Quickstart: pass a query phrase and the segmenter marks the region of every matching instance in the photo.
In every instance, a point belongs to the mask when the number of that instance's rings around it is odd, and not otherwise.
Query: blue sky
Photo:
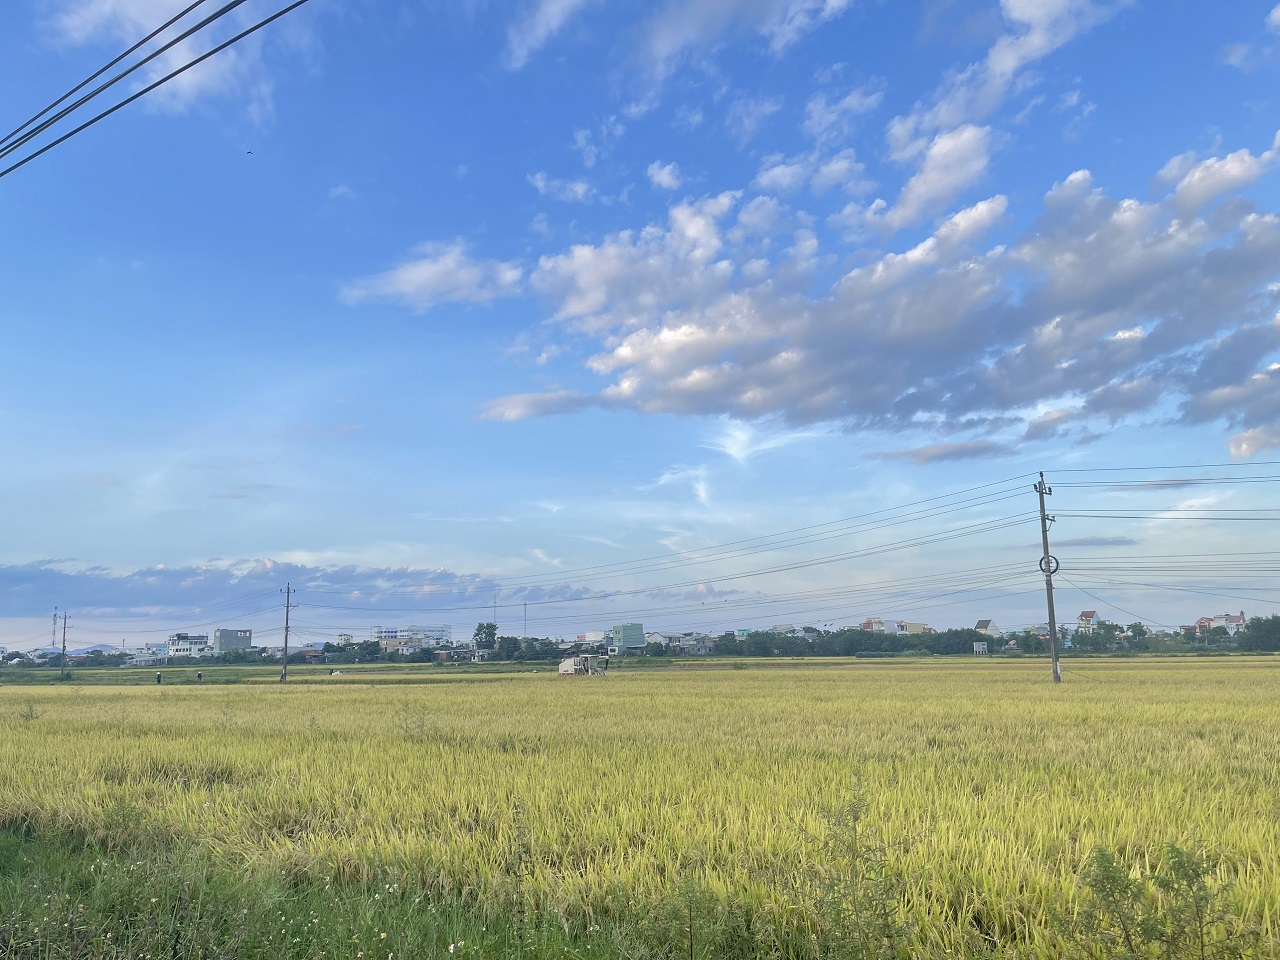
[[[1043,619],[1034,571],[1039,532],[1032,522],[872,558],[810,562],[1035,508],[1029,479],[1266,476],[1280,456],[1280,8],[1269,2],[1073,0],[698,0],[652,5],[555,0],[455,5],[317,0],[0,181],[2,355],[0,645],[43,643],[52,606],[71,610],[81,642],[214,622],[275,628],[283,579],[303,584],[303,617],[314,636],[385,622],[455,622],[466,635],[497,593],[503,630],[522,628],[523,601],[534,598],[530,633],[577,633],[630,615],[656,627],[859,621],[872,613],[960,626],[989,615],[1008,626]],[[181,7],[171,0],[41,0],[0,10],[0,86],[8,130]],[[1274,593],[1207,560],[1166,589],[1095,578],[1061,605],[1099,608],[1112,619],[1178,623],[1220,609],[1272,612]],[[1269,550],[1271,524],[1082,518],[1060,519],[1054,531],[1089,559]],[[817,542],[794,537],[743,557],[689,551],[834,521],[1003,480],[1025,497]],[[1265,509],[1270,483],[1075,489],[1055,507]],[[699,561],[672,571],[623,568],[606,583],[582,570],[657,556]],[[975,567],[1021,566],[982,592],[948,579]],[[1061,471],[1221,463],[1223,469],[1061,475]],[[277,7],[251,0],[233,15],[247,25]],[[818,603],[811,593],[874,584],[867,592]],[[934,577],[934,591],[893,592],[908,577]],[[725,604],[714,616],[681,605]]]

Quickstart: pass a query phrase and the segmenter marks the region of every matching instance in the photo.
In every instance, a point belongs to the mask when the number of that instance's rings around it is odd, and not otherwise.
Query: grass
[[[706,956],[808,955],[800,937],[817,937],[833,889],[848,902],[850,871],[839,813],[857,796],[862,827],[876,837],[878,882],[913,955],[1061,956],[1071,947],[1063,930],[1089,902],[1082,883],[1096,847],[1106,847],[1133,876],[1158,875],[1172,843],[1209,849],[1210,883],[1234,916],[1256,925],[1271,956],[1280,930],[1280,746],[1273,735],[1280,702],[1280,661],[1234,659],[1070,662],[1061,688],[1048,684],[1043,662],[929,660],[796,663],[785,669],[622,671],[601,680],[418,667],[299,671],[283,689],[264,671],[241,673],[235,686],[212,682],[211,669],[203,682],[94,687],[83,674],[64,685],[0,687],[0,826],[66,854],[39,889],[62,883],[86,857],[155,873],[154,890],[176,871],[200,870],[210,919],[243,908],[220,878],[250,877],[256,903],[292,896],[333,925],[306,942],[344,951],[366,927],[355,921],[391,885],[415,910],[370,921],[395,937],[411,929],[426,957],[479,926],[507,937],[542,931],[538,955],[688,955],[688,926],[703,927]],[[79,898],[98,927],[133,913]],[[454,918],[424,925],[423,903]]]

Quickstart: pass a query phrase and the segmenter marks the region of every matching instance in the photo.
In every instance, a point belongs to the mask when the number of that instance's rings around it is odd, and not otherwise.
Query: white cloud
[[[1271,441],[1280,422],[1280,366],[1259,368],[1280,352],[1279,217],[1226,206],[1209,218],[1180,214],[1171,202],[1108,198],[1087,171],[1077,171],[1046,192],[1040,217],[1012,242],[992,244],[985,236],[1008,216],[1009,200],[997,195],[946,218],[927,239],[904,251],[883,253],[854,268],[825,290],[781,282],[790,259],[762,260],[748,222],[769,221],[777,200],[724,194],[674,205],[667,220],[541,259],[530,283],[552,303],[556,320],[600,344],[586,368],[600,380],[596,390],[504,397],[491,404],[489,416],[515,418],[596,406],[727,418],[727,423],[773,419],[794,426],[834,422],[849,428],[932,429],[945,436],[901,454],[915,459],[999,454],[1019,438],[1043,439],[1178,403],[1184,423],[1224,422],[1235,432],[1237,450],[1254,450]],[[749,450],[754,439],[728,429],[720,445],[730,456]],[[817,237],[802,229],[796,233],[795,256],[814,257]]]
[[[722,453],[743,465],[761,453],[785,447],[800,441],[826,435],[826,430],[766,430],[747,422],[730,418],[721,418],[720,433],[706,441],[705,445]]]
[[[778,153],[765,158],[764,165],[752,184],[754,188],[765,191],[787,193],[801,188],[811,176],[812,162],[810,157],[786,158]]]
[[[668,229],[651,226],[638,232],[626,231],[611,236],[598,245],[580,244],[559,255],[541,258],[531,277],[535,289],[557,302],[557,318],[568,320],[589,331],[627,325],[627,316],[645,317],[654,306],[672,297],[698,299],[701,291],[712,292],[722,287],[725,272],[733,266],[716,260],[723,247],[721,225],[740,195],[728,192],[698,201],[680,203],[670,209]]]
[[[340,199],[353,200],[357,199],[357,194],[352,188],[345,184],[340,184],[331,188],[328,192],[329,199]]]
[[[527,177],[528,182],[537,190],[540,195],[565,202],[587,203],[595,197],[595,189],[584,179],[568,180],[550,177],[546,172],[538,172]]]
[[[262,59],[264,37],[260,33],[223,51],[168,82],[147,96],[145,103],[159,109],[180,112],[202,97],[238,94],[246,98],[249,118],[257,123],[265,122],[272,114],[272,85]],[[58,4],[49,24],[61,39],[76,46],[104,42],[132,44],[178,12],[180,5],[172,0],[64,0]],[[204,41],[183,40],[134,75],[148,83],[163,77],[213,46],[212,38],[220,42],[259,18],[261,10],[241,8],[219,24],[212,24],[200,33]],[[165,34],[165,42],[177,32]]]
[[[762,98],[740,98],[731,104],[727,113],[725,123],[732,135],[743,145],[750,141],[762,127],[769,117],[781,110],[783,100],[781,96]]]
[[[1270,12],[1267,17],[1266,22],[1267,28],[1274,32],[1280,33],[1280,4],[1277,4]]]
[[[920,103],[909,113],[895,118],[889,123],[888,138],[893,156],[904,160],[921,155],[936,132],[983,120],[1000,107],[1022,78],[1026,68],[1049,55],[1077,36],[1107,19],[1132,0],[1002,0],[1001,9],[1009,30],[990,47],[985,58],[950,76],[939,89],[931,103]]]
[[[937,211],[962,191],[980,181],[986,172],[990,153],[990,128],[967,125],[938,135],[929,145],[918,170],[903,187],[896,204],[890,209],[884,210],[883,206],[873,209],[869,216],[871,222],[894,231],[918,223],[929,214]]]
[[[764,37],[775,54],[780,54],[816,28],[840,16],[850,5],[851,0],[668,0],[666,6],[655,14],[643,28],[642,56],[652,72],[660,78],[670,72],[675,62],[687,53],[711,46],[724,35],[742,31],[756,32]]]
[[[682,181],[678,165],[674,162],[663,164],[659,161],[654,161],[647,169],[647,174],[651,183],[656,187],[668,190],[676,190],[680,188]]]
[[[752,183],[753,188],[771,193],[792,193],[808,185],[815,193],[821,193],[837,185],[850,194],[863,194],[874,186],[866,177],[864,165],[858,161],[852,148],[847,148],[829,156],[818,149],[807,155],[788,157],[781,154],[770,154],[764,158],[761,169]]]
[[[856,159],[854,151],[850,148],[841,151],[833,156],[821,160],[811,179],[811,187],[816,192],[822,192],[837,185],[849,194],[864,194],[875,186],[865,175],[865,166]]]
[[[1194,151],[1188,151],[1173,157],[1156,173],[1154,180],[1157,184],[1174,185],[1183,179],[1196,165],[1196,155]]]
[[[1252,44],[1245,42],[1235,42],[1227,45],[1222,49],[1221,58],[1225,64],[1246,73],[1251,72],[1257,64],[1258,52]]]
[[[424,312],[439,304],[447,302],[487,302],[500,297],[512,296],[520,290],[523,272],[519,264],[490,260],[477,261],[471,257],[464,241],[458,240],[448,244],[428,243],[417,248],[412,258],[388,271],[347,285],[342,292],[342,299],[351,305],[374,299],[406,305],[418,312]]]
[[[1196,212],[1215,199],[1225,194],[1235,192],[1256,182],[1276,160],[1280,149],[1280,134],[1276,135],[1272,148],[1255,157],[1248,149],[1241,149],[1221,158],[1212,157],[1190,167],[1178,181],[1172,201],[1184,215]],[[1169,164],[1179,162],[1183,158],[1175,157]]]
[[[1260,452],[1268,450],[1280,449],[1280,426],[1269,426],[1256,428],[1236,435],[1231,438],[1229,448],[1232,456],[1241,459],[1248,459]]]
[[[706,468],[701,466],[697,467],[677,466],[667,469],[649,488],[674,484],[688,484],[698,501],[704,505],[709,505],[709,491]]]
[[[527,64],[531,57],[565,27],[568,22],[586,6],[589,0],[540,0],[526,12],[508,29],[507,62],[510,69],[519,70]]]
[[[806,103],[805,118],[802,128],[807,135],[816,140],[844,137],[848,132],[849,118],[864,115],[873,111],[879,106],[883,98],[883,90],[870,86],[863,86],[854,89],[835,102],[828,102],[825,93],[817,93]]]

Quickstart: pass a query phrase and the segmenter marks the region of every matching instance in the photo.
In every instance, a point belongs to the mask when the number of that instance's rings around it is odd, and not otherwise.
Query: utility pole
[[[66,633],[67,615],[64,611],[62,615],[62,631],[60,668],[60,680],[66,680]]]
[[[1049,635],[1053,681],[1056,685],[1061,682],[1061,675],[1052,578],[1059,566],[1057,559],[1050,554],[1048,534],[1049,523],[1055,518],[1046,516],[1045,496],[1052,494],[1052,489],[1045,483],[1043,471],[1039,473],[1040,479],[1034,488],[1038,492],[1043,553],[1039,566],[1045,578]]]
[[[286,597],[285,612],[284,635],[283,669],[280,683],[287,684],[288,649],[289,633],[290,629],[289,618],[291,607],[291,583],[287,582],[285,591]]]
[[[495,592],[493,600],[493,605],[492,622],[495,627],[494,635],[496,640],[497,632],[496,609],[497,593]]]
[[[523,639],[528,640],[527,617],[527,608],[528,604],[526,600],[523,604],[524,620]]]

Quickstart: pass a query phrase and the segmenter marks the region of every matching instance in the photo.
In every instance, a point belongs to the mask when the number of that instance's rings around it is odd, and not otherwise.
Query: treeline
[[[957,629],[927,633],[901,635],[852,628],[815,634],[785,634],[768,631],[755,631],[744,637],[728,634],[715,639],[713,652],[719,656],[764,657],[799,657],[814,656],[827,657],[921,653],[941,655],[974,654],[974,642],[986,642],[991,650],[998,650],[1003,642],[972,629]]]
[[[1076,632],[1072,634],[1060,629],[1064,655],[1079,654],[1100,654],[1208,652],[1212,651],[1267,652],[1280,651],[1280,616],[1253,617],[1233,635],[1224,627],[1218,626],[1199,634],[1193,632],[1152,632],[1141,623],[1134,623],[1127,626],[1105,622],[1100,624],[1091,632]],[[1020,636],[1019,646],[1024,645]]]

